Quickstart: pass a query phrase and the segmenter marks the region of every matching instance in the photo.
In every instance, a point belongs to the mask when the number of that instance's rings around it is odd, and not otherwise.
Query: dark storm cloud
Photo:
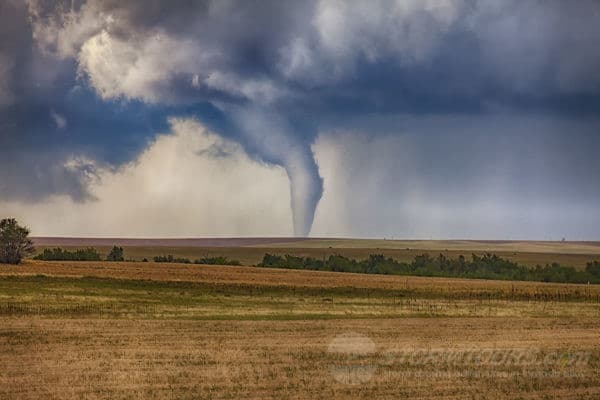
[[[358,1],[125,1],[110,0],[9,2],[0,4],[0,197],[36,200],[50,194],[63,193],[82,201],[96,165],[117,166],[133,158],[153,135],[165,127],[167,115],[197,115],[213,129],[240,142],[255,158],[285,166],[291,181],[294,219],[298,234],[307,234],[323,187],[310,147],[319,131],[326,129],[359,129],[370,135],[404,132],[402,114],[425,119],[439,115],[459,115],[462,126],[453,127],[451,135],[460,140],[471,125],[469,118],[491,118],[481,134],[481,149],[496,142],[485,135],[514,136],[504,133],[514,115],[533,121],[553,119],[560,128],[548,133],[548,125],[531,123],[531,127],[544,143],[548,155],[570,143],[561,163],[581,165],[575,172],[589,180],[594,169],[587,139],[572,143],[567,140],[573,128],[579,137],[595,137],[600,103],[600,3],[593,1],[566,2],[562,1]],[[423,174],[475,174],[479,171],[447,171],[443,154]],[[427,129],[423,128],[423,148],[427,142]],[[522,184],[517,175],[511,182]]]

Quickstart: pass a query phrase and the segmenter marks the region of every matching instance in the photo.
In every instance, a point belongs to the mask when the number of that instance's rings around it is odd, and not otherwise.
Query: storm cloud
[[[107,0],[67,1],[7,0],[0,7],[0,200],[36,203],[61,194],[81,203],[96,201],[93,188],[106,170],[115,170],[137,158],[160,132],[169,131],[169,117],[196,118],[212,131],[240,144],[251,160],[283,167],[288,177],[295,235],[308,235],[324,189],[326,201],[335,187],[339,196],[361,197],[359,189],[348,194],[338,184],[349,171],[360,166],[360,174],[398,186],[353,207],[337,234],[376,235],[376,228],[359,229],[353,221],[367,221],[386,201],[407,202],[403,178],[440,186],[446,197],[465,195],[445,182],[465,182],[467,193],[502,176],[504,186],[532,188],[527,199],[560,199],[559,204],[592,204],[598,194],[596,156],[600,99],[600,5],[594,1],[567,2],[443,0],[363,1],[126,1]],[[367,145],[352,147],[354,166],[334,174],[313,156],[334,140],[343,149],[358,136],[376,141],[391,137],[397,145],[410,137],[419,158],[392,170],[392,180]],[[520,212],[523,191],[505,189],[488,198]],[[516,220],[499,235],[519,231]],[[435,205],[459,212],[450,200]],[[466,226],[459,229],[466,237],[479,232]],[[450,227],[431,233],[446,237],[454,228]],[[471,195],[466,201],[480,208],[480,198]],[[599,234],[600,230],[586,230],[586,238]],[[551,190],[553,182],[569,191]],[[216,184],[205,177],[202,185]],[[558,223],[543,229],[556,230]],[[404,151],[397,156],[410,159]]]

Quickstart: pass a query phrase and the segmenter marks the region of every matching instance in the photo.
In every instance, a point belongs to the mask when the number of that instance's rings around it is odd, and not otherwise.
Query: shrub
[[[89,247],[91,248],[79,249],[70,251],[59,248],[48,249],[44,249],[43,252],[35,256],[34,259],[38,260],[51,261],[99,261],[101,258],[99,254],[96,249]]]
[[[215,265],[225,265],[238,266],[242,264],[239,261],[235,260],[230,260],[226,257],[219,256],[217,257],[205,257],[194,261],[194,264]]]
[[[183,263],[188,264],[192,262],[189,259],[185,258],[177,258],[172,255],[160,255],[162,256],[157,256],[153,258],[154,262],[169,263]]]
[[[236,260],[231,260],[225,257],[219,256],[217,257],[206,257],[199,259],[194,260],[193,264],[216,265],[231,265],[238,266],[242,264]],[[190,259],[186,258],[177,258],[172,255],[163,255],[159,256],[156,256],[153,258],[154,262],[169,263],[183,263],[188,264],[192,263]]]
[[[106,260],[109,261],[124,261],[124,252],[122,247],[120,247],[114,246],[109,254],[107,255]]]
[[[588,262],[586,268],[586,272],[589,274],[600,278],[600,262],[596,261],[591,261],[593,262]]]

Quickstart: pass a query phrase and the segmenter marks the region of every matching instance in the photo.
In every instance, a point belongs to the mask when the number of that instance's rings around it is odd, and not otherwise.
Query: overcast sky
[[[600,240],[600,161],[600,1],[517,1],[433,0],[313,1],[5,0],[0,2],[0,217],[13,216],[29,225],[35,235],[171,237],[192,236],[340,236],[421,238],[566,239]]]

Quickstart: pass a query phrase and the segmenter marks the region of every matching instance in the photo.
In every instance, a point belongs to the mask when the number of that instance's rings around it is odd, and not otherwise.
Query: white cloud
[[[66,128],[67,124],[67,120],[66,119],[63,115],[59,114],[54,111],[51,111],[51,117],[56,125],[57,129],[62,129]]]
[[[243,97],[261,103],[268,104],[284,96],[285,91],[277,86],[271,79],[244,79],[232,73],[224,73],[217,70],[209,74],[203,83],[209,88],[225,92],[233,95]],[[196,75],[192,81],[192,85],[197,88],[201,88]]]
[[[240,146],[209,132],[195,120],[172,119],[172,133],[159,136],[136,160],[115,171],[96,167],[96,177],[90,187],[90,194],[97,199],[79,204],[64,196],[56,196],[43,203],[27,204],[16,202],[0,203],[4,215],[13,215],[31,227],[35,235],[171,237],[194,236],[252,236],[291,235],[293,231],[288,178],[283,168],[260,163],[249,158]],[[74,160],[70,164],[80,164],[88,161]]]
[[[261,104],[268,104],[286,95],[286,91],[267,78],[245,78],[233,72],[227,72],[227,67],[219,67],[216,61],[220,56],[217,52],[201,47],[197,41],[173,37],[160,30],[140,33],[126,39],[115,36],[106,29],[84,42],[78,57],[80,74],[88,78],[92,86],[103,99],[115,98],[138,99],[153,103],[174,101],[178,99],[173,80],[180,76],[189,76],[191,80],[191,87],[197,90],[211,89],[251,100]]]
[[[177,40],[162,32],[158,31],[145,33],[124,40],[111,34],[106,29],[92,37],[84,43],[79,54],[79,71],[88,77],[91,84],[101,97],[106,99],[123,97],[129,99],[140,99],[150,102],[157,102],[173,100],[172,92],[169,88],[172,79],[179,74],[193,74],[202,67],[208,54],[200,51],[191,40]]]

